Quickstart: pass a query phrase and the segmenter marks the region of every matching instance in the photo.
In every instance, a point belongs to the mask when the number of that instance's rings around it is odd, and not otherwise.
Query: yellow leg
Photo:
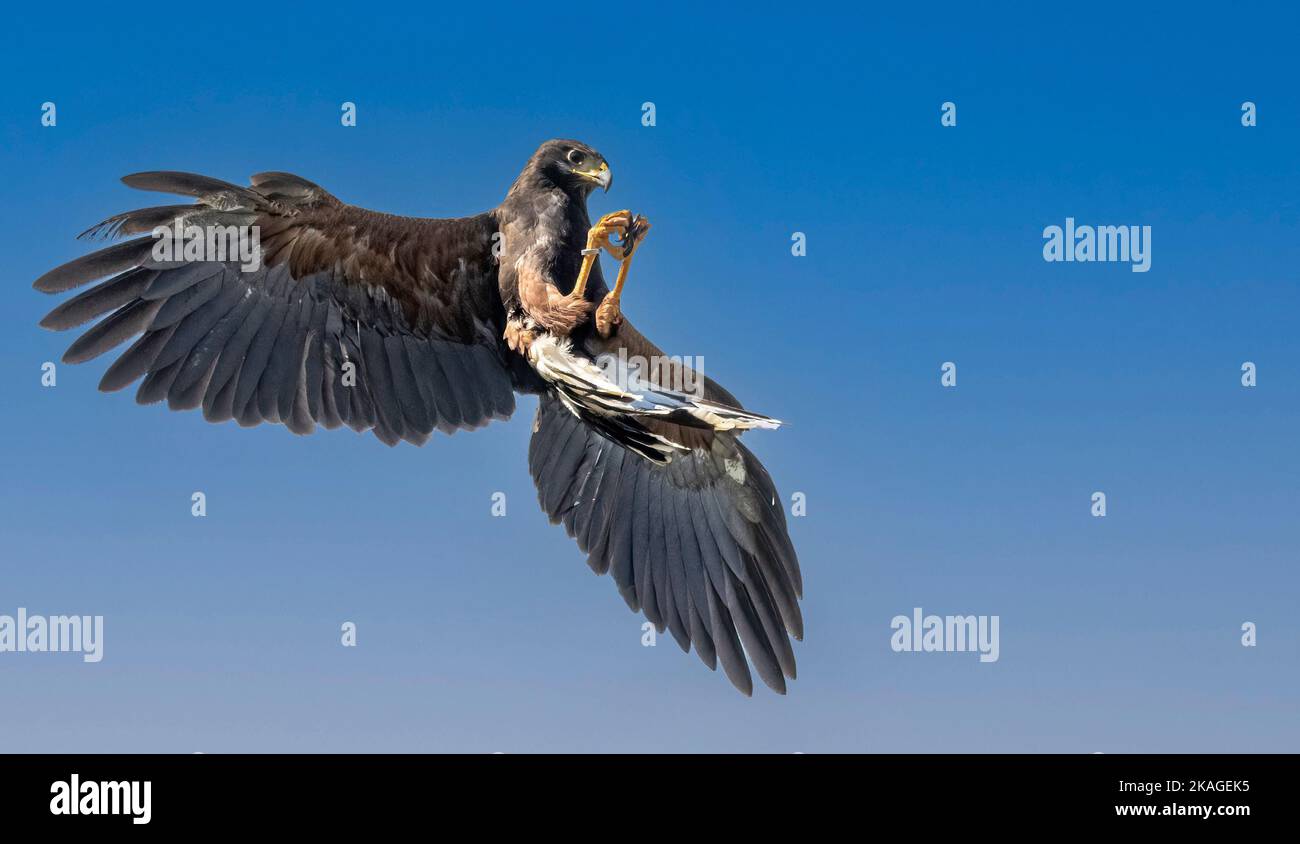
[[[621,262],[616,278],[615,284],[608,298],[619,301],[626,279],[633,255],[629,254]]]
[[[615,329],[622,321],[620,298],[632,256],[628,255],[621,261],[614,288],[604,298],[595,311],[595,325],[598,335],[604,338],[609,338]]]
[[[613,299],[615,303],[619,302],[631,261],[642,240],[651,227],[649,222],[642,216],[638,215],[631,218],[623,236],[624,246],[618,251],[621,262],[614,287],[607,298]]]
[[[592,250],[590,248],[583,251],[583,261],[576,281],[573,289],[569,295],[573,298],[582,298],[585,294],[585,289],[591,269],[599,253],[599,249]]]

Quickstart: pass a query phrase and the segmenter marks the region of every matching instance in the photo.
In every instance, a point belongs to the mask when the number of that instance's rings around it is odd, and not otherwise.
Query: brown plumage
[[[776,489],[758,460],[738,441],[742,430],[779,424],[743,410],[734,397],[708,378],[694,397],[669,388],[692,373],[672,362],[659,382],[609,383],[592,363],[612,357],[660,359],[663,353],[605,301],[598,332],[592,313],[608,292],[597,261],[583,297],[572,293],[591,221],[585,203],[592,188],[609,185],[609,169],[599,153],[573,140],[543,143],[495,210],[453,220],[400,217],[348,206],[316,184],[284,172],[257,173],[247,187],[189,173],[151,172],[125,177],[129,186],[196,197],[196,204],[156,206],[111,217],[82,236],[113,237],[143,234],[160,226],[235,227],[260,235],[260,261],[159,259],[152,234],[126,241],[52,269],[34,283],[44,293],[62,292],[111,275],[50,311],[41,325],[60,330],[99,320],[72,345],[64,360],[84,362],[136,337],[105,373],[100,389],[118,390],[139,379],[138,402],[201,409],[209,421],[281,422],[298,434],[343,425],[372,432],[385,443],[423,443],[435,428],[448,432],[511,416],[517,391],[541,396],[528,458],[544,512],[574,536],[595,572],[611,574],[627,603],[713,668],[720,660],[731,681],[748,695],[752,687],[747,659],[770,687],[782,692],[795,673],[790,637],[802,638],[801,577]]]

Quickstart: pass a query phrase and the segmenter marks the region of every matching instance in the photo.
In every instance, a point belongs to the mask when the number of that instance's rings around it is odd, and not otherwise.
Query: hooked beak
[[[606,162],[602,161],[597,169],[586,171],[579,171],[581,175],[594,182],[608,192],[612,183],[612,172]]]

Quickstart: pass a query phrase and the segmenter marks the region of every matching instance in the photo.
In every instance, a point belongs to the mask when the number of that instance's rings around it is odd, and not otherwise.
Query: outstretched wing
[[[753,693],[746,655],[766,685],[782,694],[797,671],[790,638],[802,639],[803,624],[798,602],[803,589],[798,560],[788,534],[781,501],[765,468],[732,432],[714,432],[654,420],[645,426],[676,445],[666,463],[649,459],[573,413],[552,390],[541,397],[528,459],[542,508],[553,523],[561,523],[588,556],[588,565],[598,574],[610,573],[632,611],[640,610],[662,633],[666,627],[685,652],[693,645],[700,659],[713,670],[720,659],[730,681],[746,695]],[[629,356],[661,354],[625,322],[618,343]],[[708,380],[703,398],[739,407],[733,396]]]
[[[127,186],[197,197],[196,204],[151,207],[114,216],[82,235],[112,237],[152,232],[158,227],[191,227],[209,237],[209,246],[235,243],[223,235],[232,231],[261,244],[256,263],[227,252],[215,261],[210,249],[198,260],[185,260],[178,241],[175,255],[158,255],[154,235],[132,239],[64,264],[39,278],[33,287],[47,293],[63,292],[104,277],[113,276],[56,307],[40,324],[50,329],[68,329],[103,317],[68,349],[63,361],[80,364],[140,335],[104,374],[100,390],[120,390],[143,376],[136,398],[142,405],[166,400],[173,410],[202,407],[208,421],[236,420],[242,426],[280,422],[296,433],[310,433],[316,424],[373,431],[384,443],[424,442],[435,428],[449,432],[508,417],[514,410],[512,377],[501,337],[504,321],[491,242],[497,229],[492,213],[456,219],[424,219],[393,216],[346,205],[315,184],[287,173],[261,173],[248,188],[186,172],[148,172],[125,177]]]

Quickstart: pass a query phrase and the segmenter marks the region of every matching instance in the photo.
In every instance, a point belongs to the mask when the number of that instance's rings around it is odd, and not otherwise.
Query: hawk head
[[[587,145],[575,140],[555,139],[542,144],[531,159],[529,169],[533,169],[552,183],[566,191],[584,197],[597,187],[604,188],[607,192],[612,182],[612,173],[605,159],[596,151]]]

